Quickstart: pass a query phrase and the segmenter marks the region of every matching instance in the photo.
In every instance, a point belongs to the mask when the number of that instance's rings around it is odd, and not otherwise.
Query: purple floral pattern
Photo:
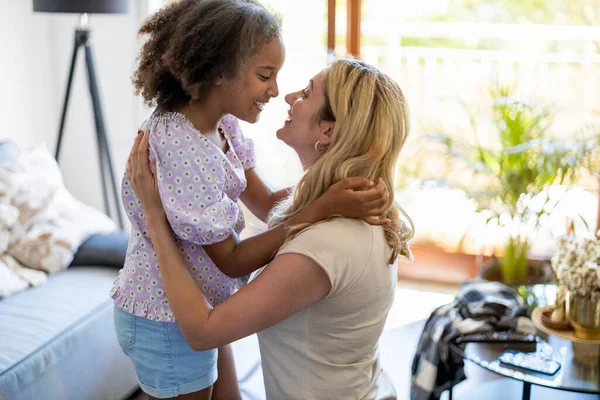
[[[244,217],[236,202],[246,186],[245,171],[255,166],[253,142],[244,137],[236,119],[229,115],[220,122],[219,129],[228,141],[229,147],[226,155],[192,126],[190,121],[181,113],[159,113],[152,116],[142,124],[141,130],[150,132],[150,159],[157,161],[157,177],[159,190],[165,211],[189,271],[211,305],[216,306],[230,296],[239,286],[240,280],[227,277],[214,265],[201,246],[220,242],[235,232],[239,234],[244,226]],[[121,193],[124,206],[132,226],[131,234],[125,264],[111,290],[111,295],[117,306],[132,314],[153,320],[171,322],[175,321],[160,275],[157,259],[147,230],[141,205],[125,176],[122,182]]]

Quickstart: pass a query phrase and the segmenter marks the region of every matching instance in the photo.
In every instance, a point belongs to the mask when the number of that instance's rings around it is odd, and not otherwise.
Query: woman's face
[[[285,61],[285,51],[281,38],[276,38],[269,43],[263,46],[258,53],[246,60],[237,77],[225,79],[217,82],[223,101],[225,113],[233,115],[239,119],[251,123],[257,123],[263,108],[270,99],[278,96],[279,92],[277,81],[277,76]]]
[[[315,148],[315,142],[320,141],[319,148],[324,150],[330,142],[334,122],[324,121],[319,122],[319,111],[325,105],[324,88],[324,80],[325,72],[322,71],[310,80],[306,88],[296,92],[291,93],[285,96],[285,100],[290,106],[288,113],[288,117],[284,124],[284,126],[277,131],[277,137],[297,152],[301,159],[303,165],[310,164],[316,160],[320,154]]]

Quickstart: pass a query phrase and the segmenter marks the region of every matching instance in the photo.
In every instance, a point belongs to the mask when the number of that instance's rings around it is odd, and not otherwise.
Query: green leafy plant
[[[539,226],[541,217],[552,212],[559,202],[549,195],[548,188],[554,184],[566,184],[576,181],[582,168],[592,168],[597,161],[598,136],[575,140],[559,140],[551,135],[553,110],[543,104],[517,99],[512,96],[512,89],[507,86],[497,86],[490,91],[492,102],[491,111],[493,128],[496,135],[495,140],[482,144],[479,138],[480,131],[474,115],[469,116],[474,136],[467,141],[445,133],[429,134],[429,139],[439,143],[449,165],[449,170],[462,171],[469,174],[460,186],[477,202],[478,209],[488,214],[487,222],[504,227],[509,233],[503,249],[499,249],[503,255],[500,265],[503,281],[507,283],[524,282],[529,276],[529,253],[532,235]]]

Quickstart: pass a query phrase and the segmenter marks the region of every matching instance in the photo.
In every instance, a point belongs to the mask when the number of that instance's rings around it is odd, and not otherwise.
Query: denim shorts
[[[116,306],[114,306],[114,319],[117,339],[123,351],[131,360],[135,368],[141,389],[146,393],[156,398],[168,398],[199,391],[213,385],[218,378],[217,365],[218,350],[214,349],[206,351],[194,351],[185,340],[177,324],[173,322],[167,322],[153,321],[146,318],[133,315]]]

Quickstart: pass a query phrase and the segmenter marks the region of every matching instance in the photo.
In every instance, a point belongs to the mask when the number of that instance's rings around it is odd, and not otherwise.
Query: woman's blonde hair
[[[411,255],[407,242],[413,237],[414,226],[409,216],[393,201],[394,173],[397,159],[409,132],[409,110],[404,94],[396,82],[375,68],[361,61],[352,59],[338,59],[324,71],[324,91],[325,103],[317,116],[317,121],[336,121],[331,143],[327,151],[311,166],[307,169],[291,195],[275,207],[268,222],[272,226],[283,222],[296,214],[320,196],[333,184],[347,177],[366,177],[374,181],[380,176],[389,189],[392,205],[382,216],[392,221],[384,227],[386,240],[392,250],[391,264],[400,255],[410,259]],[[292,227],[288,240],[308,226]],[[406,221],[402,220],[401,214],[405,217]]]

